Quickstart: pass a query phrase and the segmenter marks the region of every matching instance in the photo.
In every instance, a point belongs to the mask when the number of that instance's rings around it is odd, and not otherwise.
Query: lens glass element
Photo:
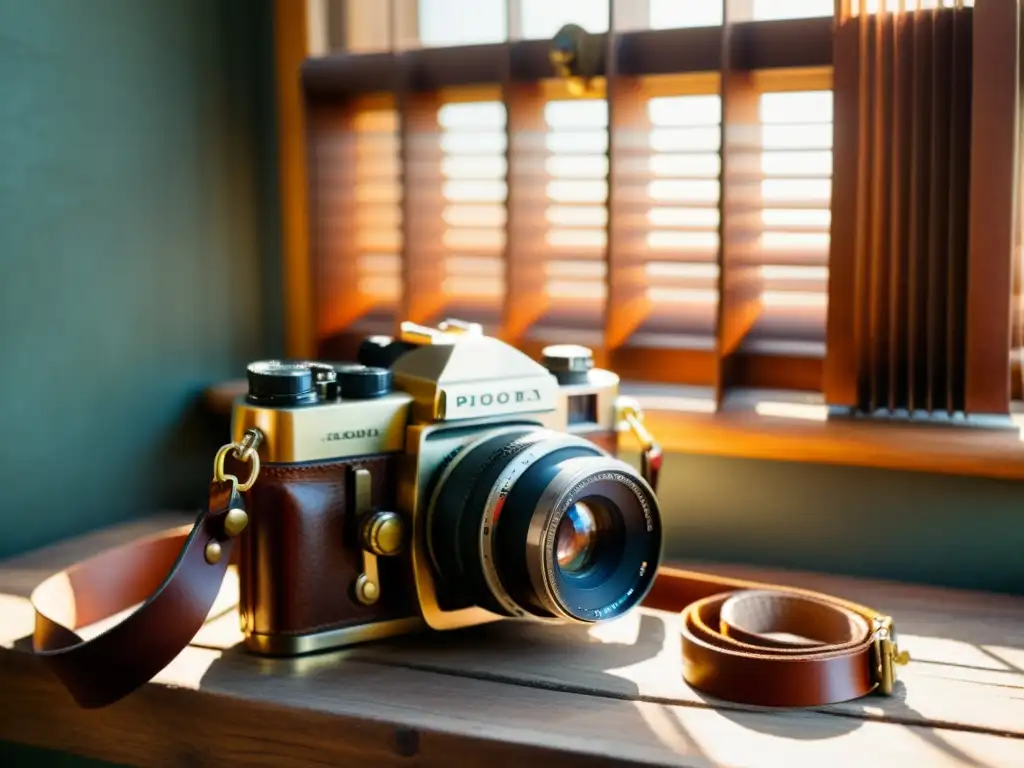
[[[564,575],[577,578],[587,575],[599,558],[603,544],[611,527],[611,523],[606,505],[597,499],[577,501],[568,509],[558,526],[556,534],[556,556],[559,568]]]

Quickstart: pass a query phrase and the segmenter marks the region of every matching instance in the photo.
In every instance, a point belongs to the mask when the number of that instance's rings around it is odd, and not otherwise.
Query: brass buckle
[[[888,696],[892,695],[897,677],[896,667],[908,664],[910,660],[910,654],[906,651],[899,651],[898,640],[892,618],[888,616],[878,616],[873,619],[873,670],[876,683],[876,689],[882,694]]]
[[[640,405],[635,399],[624,396],[619,396],[615,403],[617,418],[620,422],[625,422],[626,426],[636,439],[644,451],[650,450],[656,442],[644,423],[644,416]]]

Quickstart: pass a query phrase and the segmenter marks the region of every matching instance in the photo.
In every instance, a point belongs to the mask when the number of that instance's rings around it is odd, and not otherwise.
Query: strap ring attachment
[[[872,639],[873,645],[873,653],[874,675],[878,692],[888,697],[892,695],[897,677],[896,667],[908,664],[910,660],[910,654],[906,651],[900,651],[894,624],[892,618],[888,616],[879,616],[874,618]]]
[[[233,481],[240,492],[245,492],[252,488],[256,481],[260,470],[260,463],[258,448],[263,439],[263,435],[258,429],[250,428],[245,433],[242,440],[224,445],[218,451],[214,460],[213,478],[215,482]],[[237,459],[250,464],[249,476],[243,484],[236,476],[225,472],[224,467],[226,457],[229,452]]]
[[[662,461],[662,449],[644,423],[644,414],[639,402],[630,397],[620,396],[615,402],[616,419],[618,423],[617,430],[630,432],[640,445],[641,473],[653,490],[657,492],[658,479]]]

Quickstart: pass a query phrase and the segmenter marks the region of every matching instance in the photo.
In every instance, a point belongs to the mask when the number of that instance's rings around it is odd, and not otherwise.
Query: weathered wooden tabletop
[[[811,711],[764,711],[708,700],[687,687],[680,678],[676,616],[645,609],[615,623],[586,630],[501,623],[454,633],[435,633],[298,659],[260,659],[241,650],[233,601],[238,585],[227,582],[210,621],[188,648],[151,683],[112,708],[82,711],[29,652],[33,618],[27,595],[43,577],[77,559],[156,528],[190,522],[189,516],[164,515],[128,524],[0,563],[0,738],[122,762],[143,765],[485,765],[489,766],[638,764],[653,765],[838,768],[842,766],[1024,766],[1024,598],[791,573],[708,566],[720,572],[825,590],[889,612],[896,618],[902,641],[913,657],[893,698],[875,697]]]

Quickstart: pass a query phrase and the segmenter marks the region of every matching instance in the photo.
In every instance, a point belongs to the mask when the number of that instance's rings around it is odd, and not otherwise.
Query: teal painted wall
[[[36,0],[0,3],[0,424],[0,557],[153,509],[201,505],[217,435],[205,425],[196,399],[207,384],[239,375],[248,358],[278,352],[281,343],[274,163],[270,2],[266,0]]]
[[[1024,483],[999,480],[875,469],[673,454],[665,457],[659,489],[666,520],[666,557],[755,564],[1024,594]],[[635,455],[625,457],[637,466]]]

